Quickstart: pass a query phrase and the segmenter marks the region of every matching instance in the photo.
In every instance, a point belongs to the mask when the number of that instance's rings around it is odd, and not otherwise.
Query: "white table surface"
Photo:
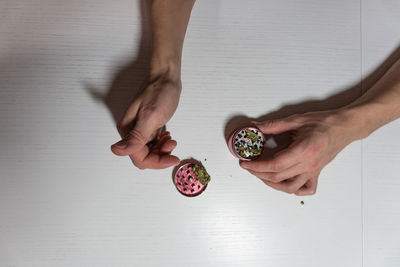
[[[139,2],[127,0],[106,1],[84,0],[0,0],[0,266],[300,266],[353,267],[400,266],[400,142],[400,121],[387,125],[366,139],[349,145],[322,171],[316,196],[297,197],[272,190],[240,168],[226,147],[224,137],[225,125],[233,117],[242,115],[254,118],[272,113],[272,117],[343,105],[366,89],[368,78],[400,44],[400,2],[396,0],[264,0],[250,1],[228,0],[198,0],[193,11],[185,43],[183,59],[183,91],[179,108],[167,127],[179,143],[175,153],[182,159],[193,158],[202,161],[213,177],[205,193],[195,198],[186,198],[178,193],[171,180],[172,169],[139,171],[133,167],[129,159],[115,157],[108,147],[118,139],[114,118],[121,113],[126,101],[137,88],[146,72],[146,46],[141,46],[141,15]]]

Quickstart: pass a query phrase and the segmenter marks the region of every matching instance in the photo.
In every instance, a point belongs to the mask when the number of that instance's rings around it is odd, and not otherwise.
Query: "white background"
[[[140,36],[148,32],[142,25],[140,3],[132,0],[99,1],[91,0],[0,0],[0,266],[288,266],[366,266],[400,266],[400,168],[399,121],[383,127],[367,139],[350,144],[321,173],[317,194],[311,197],[298,197],[274,191],[240,168],[227,149],[224,137],[225,125],[238,115],[255,118],[268,114],[272,117],[345,105],[368,88],[369,77],[400,45],[400,2],[396,0],[252,0],[198,0],[193,10],[184,48],[182,77],[184,86],[179,108],[167,127],[178,141],[176,153],[181,159],[193,158],[202,161],[213,177],[205,193],[195,198],[186,198],[177,192],[172,182],[172,169],[139,171],[133,167],[128,158],[118,158],[110,152],[109,146],[119,140],[113,115],[118,116],[146,74],[147,51],[146,39]]]

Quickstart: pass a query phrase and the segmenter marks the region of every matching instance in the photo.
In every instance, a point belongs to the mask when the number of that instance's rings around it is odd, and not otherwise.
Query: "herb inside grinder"
[[[201,184],[205,185],[209,183],[211,179],[210,175],[207,172],[204,167],[203,167],[198,164],[194,164],[193,168],[193,172],[198,180],[199,180]]]
[[[235,148],[237,152],[241,157],[249,159],[257,157],[261,155],[263,146],[263,142],[262,135],[258,132],[254,130],[246,129],[244,129],[239,132],[236,137],[235,142]]]

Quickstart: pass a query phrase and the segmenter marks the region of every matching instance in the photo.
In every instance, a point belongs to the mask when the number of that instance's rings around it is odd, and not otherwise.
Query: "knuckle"
[[[283,191],[289,194],[293,194],[294,193],[291,189],[287,188]]]
[[[278,172],[283,170],[284,168],[283,162],[281,160],[277,159],[271,163],[271,169],[274,171],[278,171]]]
[[[304,195],[314,195],[316,192],[316,188],[308,188],[304,193]]]
[[[297,190],[297,188],[293,186],[289,186],[288,185],[287,190],[286,192],[290,194],[294,194]]]
[[[134,129],[132,129],[129,133],[127,139],[128,137],[128,142],[130,142],[132,144],[138,141],[143,144],[147,143],[146,142],[145,138],[138,130]]]
[[[256,172],[260,172],[262,168],[263,165],[261,163],[257,162],[251,162],[250,164],[249,162],[249,167],[250,165],[249,169]]]
[[[275,120],[268,120],[261,122],[261,124],[256,127],[259,127],[260,129],[262,128],[269,129],[273,129],[273,127],[274,127],[276,123],[275,124]]]
[[[282,180],[280,176],[277,174],[273,173],[268,175],[268,179],[273,182],[276,183],[280,182]]]
[[[123,125],[121,121],[119,121],[116,125],[117,130],[121,131],[123,129]]]
[[[268,126],[266,127],[270,126],[275,125],[276,121],[277,120],[270,119],[272,120],[268,120],[264,122],[264,126]]]
[[[309,195],[314,195],[316,192],[316,188],[314,187],[313,189],[312,187],[309,191]]]
[[[292,150],[298,155],[302,155],[307,148],[307,144],[303,141],[296,144],[296,145],[292,147]]]
[[[156,106],[152,104],[148,104],[148,105],[143,106],[141,110],[140,111],[140,115],[144,117],[145,118],[149,117],[147,116],[155,115],[157,110],[157,107]]]
[[[291,115],[288,119],[289,119],[294,122],[303,122],[304,119],[302,115],[298,114],[293,114],[295,115]]]
[[[273,130],[279,126],[279,124],[280,120],[274,119],[270,119],[272,120],[268,120],[263,123],[263,127]]]
[[[143,164],[143,163],[138,161],[131,158],[131,160],[134,166],[141,170],[147,169],[146,168]]]
[[[169,117],[165,111],[161,110],[159,110],[161,109],[156,107],[151,110],[151,113],[150,110],[147,116],[148,119],[153,121],[156,122],[157,126],[158,127],[162,127],[167,120],[168,122]]]
[[[287,149],[290,149],[291,152],[294,158],[295,157],[301,158],[303,156],[306,149],[306,146],[303,141],[296,143],[288,147]]]
[[[304,153],[304,158],[312,158],[316,156],[319,152],[321,149],[320,145],[318,144],[314,144],[310,146],[306,148],[306,149]]]
[[[309,169],[312,170],[317,169],[319,165],[319,161],[317,160],[314,161],[313,160],[309,166]]]
[[[141,165],[143,164],[134,163],[134,164],[138,169],[142,170],[146,169],[145,166]]]

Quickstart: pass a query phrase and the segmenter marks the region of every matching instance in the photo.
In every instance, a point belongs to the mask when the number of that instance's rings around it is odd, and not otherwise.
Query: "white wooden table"
[[[128,0],[105,1],[85,0],[0,0],[0,266],[280,266],[353,267],[400,266],[400,120],[384,127],[365,140],[351,144],[321,173],[317,195],[310,197],[298,197],[274,191],[240,168],[225,146],[224,131],[226,123],[234,116],[258,117],[273,112],[273,117],[299,111],[320,109],[345,104],[367,87],[366,79],[400,44],[400,2],[396,0],[264,0],[250,1],[228,0],[198,0],[193,11],[185,43],[183,61],[183,91],[178,111],[167,126],[179,143],[175,153],[183,159],[192,157],[203,162],[213,178],[205,192],[197,198],[187,198],[178,193],[171,180],[172,169],[139,171],[125,158],[118,158],[110,152],[109,146],[118,139],[114,118],[122,112],[127,98],[136,90],[145,74],[146,46],[140,46],[142,32],[140,3]]]

